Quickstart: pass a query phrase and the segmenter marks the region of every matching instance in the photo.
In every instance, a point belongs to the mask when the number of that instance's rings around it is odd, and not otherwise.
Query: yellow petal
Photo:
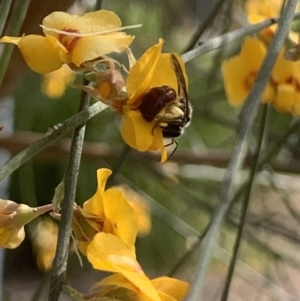
[[[118,16],[114,13],[110,11],[102,10],[98,10],[100,11],[90,12],[85,14],[81,16],[71,15],[65,12],[54,12],[44,18],[42,24],[49,28],[60,30],[71,31],[81,33],[92,33],[110,29],[116,28],[121,26],[121,21]],[[57,36],[55,33],[45,30],[45,34],[49,34]]]
[[[153,76],[154,72],[160,56],[163,43],[163,39],[159,39],[159,43],[149,48],[136,63],[131,69],[126,81],[126,87],[129,98],[128,104],[134,104],[139,98],[142,95],[149,89]]]
[[[21,37],[15,37],[5,36],[1,38],[0,41],[0,42],[7,43],[11,43],[17,45],[18,45],[19,41],[20,41]]]
[[[109,176],[111,175],[112,171],[108,169],[104,168],[97,170],[97,178],[98,184],[96,193],[88,200],[83,204],[83,208],[84,210],[100,217],[104,215],[104,209],[103,205],[104,193],[106,182]]]
[[[256,77],[261,65],[266,52],[264,45],[258,39],[250,38],[246,38],[242,47],[240,54],[226,61],[222,65],[222,71],[226,93],[230,104],[236,106],[242,104],[249,92]]]
[[[95,269],[119,273],[123,273],[125,271],[131,271],[137,273],[143,273],[142,269],[138,263],[135,258],[135,253],[121,240],[117,237],[111,234],[102,232],[97,234],[96,234],[92,242],[88,246],[86,251],[88,259]]]
[[[104,211],[106,219],[103,231],[108,232],[105,227],[109,222],[111,229],[110,233],[118,237],[130,248],[134,251],[134,245],[137,233],[138,226],[136,217],[132,208],[126,200],[124,194],[122,190],[118,188],[111,188],[105,191],[104,200]]]
[[[102,280],[97,286],[115,286],[125,288],[132,291],[136,293],[138,300],[151,301],[161,301],[156,290],[155,289],[150,280],[147,276],[140,274],[136,274],[128,272],[125,272],[126,276],[122,274],[116,274],[108,277]]]
[[[294,116],[300,116],[300,92],[296,91],[295,96],[295,103],[293,108],[292,113]]]
[[[6,248],[13,249],[18,247],[24,239],[25,238],[25,234],[24,227],[10,227],[6,228],[0,228],[0,248]]]
[[[292,109],[295,103],[295,89],[290,85],[286,84],[282,84],[278,86],[277,91],[275,98],[273,102],[274,107],[280,112],[290,112]]]
[[[21,38],[18,44],[18,46],[26,62],[31,69],[38,73],[49,73],[58,69],[62,66],[64,62],[62,62],[61,58],[61,54],[57,48],[53,43],[51,39],[36,35],[29,35]]]
[[[72,49],[69,49],[70,53],[70,59],[76,66],[80,66],[84,62],[92,60],[109,53],[114,52],[121,52],[125,50],[130,45],[134,38],[134,37],[121,32],[117,32],[115,33],[111,33],[103,35],[84,37],[79,38]]]
[[[162,276],[164,277],[159,277],[154,279],[151,281],[154,286],[157,290],[173,297],[175,300],[180,301],[184,299],[187,294],[189,289],[189,284],[186,282],[178,279]]]
[[[171,54],[170,53],[166,53],[160,55],[155,69],[153,75],[150,85],[150,88],[165,85],[169,86],[173,88],[174,88],[176,92],[178,87],[177,79],[174,68],[172,64],[171,58]],[[181,58],[181,57],[176,54],[174,54],[177,58],[180,64],[185,78],[186,83],[186,87],[188,84],[188,79],[185,70],[185,66]]]
[[[159,126],[152,134],[152,130],[155,124],[145,121],[140,112],[136,110],[125,109],[124,113],[124,117],[121,129],[121,133],[123,138],[128,145],[140,151],[147,151],[152,145],[156,135],[159,133]]]
[[[284,49],[281,49],[281,50],[276,61],[271,74],[272,78],[277,84],[286,83],[286,82],[289,78],[293,77],[293,68],[294,62],[284,59]]]

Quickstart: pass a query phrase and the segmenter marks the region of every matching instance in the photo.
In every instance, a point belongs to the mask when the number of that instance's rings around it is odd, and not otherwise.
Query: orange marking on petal
[[[244,87],[245,85],[246,90],[250,90],[257,75],[257,71],[250,71],[248,75],[245,77],[244,82]]]
[[[60,34],[62,33],[58,34],[58,39],[65,48],[70,52],[75,48],[77,43],[80,39],[82,37],[75,37],[69,36],[65,34]],[[73,28],[67,29],[64,28],[63,31],[73,33],[78,33],[80,32],[76,29],[71,29]]]

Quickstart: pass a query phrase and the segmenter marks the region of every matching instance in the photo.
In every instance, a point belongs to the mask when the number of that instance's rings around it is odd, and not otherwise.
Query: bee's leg
[[[171,142],[163,146],[167,147],[172,145],[175,144],[175,147],[171,153],[168,157],[167,160],[169,160],[173,155],[176,151],[178,147],[178,142],[174,139],[172,139]]]

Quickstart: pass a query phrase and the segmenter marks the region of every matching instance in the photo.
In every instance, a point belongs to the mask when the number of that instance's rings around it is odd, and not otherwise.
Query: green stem
[[[210,51],[220,48],[225,45],[231,43],[248,35],[250,35],[279,22],[279,18],[272,18],[257,24],[247,26],[230,32],[215,38],[210,39],[206,42],[202,44],[198,47],[192,50],[185,53],[181,56],[184,62],[188,62]],[[293,19],[300,19],[300,13],[296,13],[293,17]]]
[[[255,153],[250,171],[250,176],[245,191],[245,195],[241,210],[241,217],[239,226],[233,249],[233,254],[231,258],[227,275],[223,291],[221,298],[221,301],[225,301],[227,300],[236,264],[240,247],[247,214],[253,185],[258,169],[260,156],[263,144],[266,131],[267,116],[268,110],[268,105],[263,105],[263,111],[261,123],[257,145]]]
[[[6,29],[7,34],[14,36],[18,36],[19,34],[20,29],[25,19],[29,4],[30,4],[30,0],[24,0],[22,1],[14,1],[14,9],[11,16],[9,24]],[[5,45],[1,58],[0,63],[0,86],[1,86],[10,59],[13,49],[14,45]]]
[[[268,52],[264,60],[261,68],[243,107],[241,113],[240,125],[238,129],[237,136],[228,167],[225,173],[220,195],[220,203],[217,207],[212,219],[211,225],[203,244],[201,246],[201,252],[190,296],[187,300],[192,301],[201,300],[207,270],[213,255],[216,242],[228,208],[229,207],[234,193],[235,183],[238,176],[246,155],[248,141],[253,125],[254,120],[261,97],[265,87],[269,79],[269,75],[274,65],[276,59],[286,37],[289,31],[289,27],[294,17],[294,13],[298,0],[289,0],[279,20],[279,24],[278,29],[272,41]]]
[[[54,261],[53,270],[51,278],[50,286],[49,301],[58,301],[61,289],[61,285],[66,281],[66,273],[68,254],[71,231],[71,225],[73,213],[73,208],[75,199],[78,175],[85,133],[85,124],[82,124],[74,129],[70,153],[64,178],[65,188],[64,198],[61,204],[61,216],[58,236],[58,240],[56,254]],[[86,92],[82,91],[79,107],[79,111],[87,110],[89,105],[90,97]],[[82,83],[86,85],[86,82]]]
[[[197,43],[204,32],[210,24],[215,18],[219,10],[225,1],[226,0],[218,0],[215,4],[213,8],[210,12],[210,13],[206,18],[203,23],[200,23],[200,25],[197,29],[195,33],[193,35],[190,41],[187,45],[185,49],[184,48],[183,53],[187,52],[194,48]]]
[[[5,24],[6,24],[7,19],[12,2],[12,0],[5,0],[7,1],[2,1],[2,3],[0,5],[0,35],[2,36]]]

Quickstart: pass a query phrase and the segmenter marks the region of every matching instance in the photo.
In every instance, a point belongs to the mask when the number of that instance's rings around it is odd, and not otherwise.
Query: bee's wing
[[[175,73],[177,78],[178,88],[178,96],[182,97],[186,100],[187,104],[187,108],[188,106],[188,97],[186,83],[181,66],[177,58],[174,54],[171,53],[171,57],[172,63],[174,67]]]

